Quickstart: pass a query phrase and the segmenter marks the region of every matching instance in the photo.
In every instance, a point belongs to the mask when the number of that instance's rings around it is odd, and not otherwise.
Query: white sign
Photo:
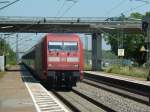
[[[118,49],[118,56],[124,56],[124,49]]]
[[[4,56],[0,56],[0,71],[4,71]]]

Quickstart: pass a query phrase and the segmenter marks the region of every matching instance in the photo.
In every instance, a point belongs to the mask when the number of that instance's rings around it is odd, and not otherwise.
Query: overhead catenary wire
[[[148,0],[129,0],[132,1],[138,1],[146,3],[150,3],[149,2]]]
[[[0,7],[0,10],[2,10],[16,3],[17,2],[21,1],[20,0],[16,0],[10,3],[5,5],[6,6]]]
[[[37,21],[36,21],[32,24],[26,26],[22,28],[21,27],[19,31],[21,31],[29,28],[35,25],[36,24],[40,24],[41,21],[39,20]],[[10,34],[8,37],[9,39],[10,35],[11,35],[17,34],[15,33],[10,33]]]
[[[32,42],[33,45],[30,45],[31,43],[29,43],[28,42],[28,47],[25,47],[21,48],[21,51],[25,51],[25,52],[29,50],[37,44],[41,39],[37,40],[37,43],[33,44]],[[43,39],[43,33],[40,33],[42,34],[38,37],[42,37]],[[29,44],[30,46],[29,48]],[[21,43],[21,45],[22,45],[22,44]],[[25,44],[24,43],[24,45],[25,45]],[[27,45],[27,44],[26,43],[26,45]]]
[[[137,6],[126,10],[121,12],[121,14],[126,14],[135,10],[143,7],[149,4],[150,4],[150,1],[146,0],[129,0],[132,1],[138,1],[144,3],[142,4]],[[119,14],[116,16],[120,16],[120,12]]]
[[[72,5],[71,5],[64,11],[60,17],[62,17],[70,10],[71,10],[72,7],[77,3],[79,2],[75,0],[72,0],[73,4],[72,2]]]
[[[64,7],[66,3],[66,0],[64,0],[63,4],[62,5],[56,14],[56,16],[58,16]]]
[[[0,1],[0,4],[7,3],[11,2],[9,1]]]
[[[36,43],[34,43],[34,44],[31,42],[34,39],[30,38],[32,36],[36,34],[30,34],[19,38],[18,40],[19,42],[18,42],[19,48],[21,48],[22,49],[22,47],[24,47],[25,45],[27,45],[27,44],[30,45],[30,44],[33,44],[33,47]],[[11,46],[13,50],[16,47],[16,42],[14,41],[13,43],[11,43]],[[29,49],[30,47],[32,47],[32,46],[26,46],[26,48],[28,48]],[[30,37],[27,39],[26,37]],[[42,36],[43,34],[39,35]],[[23,41],[25,41],[23,42]],[[31,40],[31,41],[30,40]],[[24,50],[23,51],[24,51]]]
[[[150,4],[150,2],[147,2],[143,4],[130,9],[122,12],[123,14],[128,13],[135,10],[147,5]]]
[[[124,1],[125,3],[125,0],[121,0],[118,4],[113,7],[108,11],[106,12],[105,16],[107,16],[113,11],[123,4]]]

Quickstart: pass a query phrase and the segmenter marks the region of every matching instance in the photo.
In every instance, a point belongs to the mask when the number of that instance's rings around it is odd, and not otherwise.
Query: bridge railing
[[[45,23],[67,23],[71,22],[76,23],[101,23],[99,22],[104,23],[141,23],[141,20],[133,20],[131,19],[122,21],[116,20],[111,20],[110,17],[26,17],[12,16],[14,17],[8,16],[0,16],[0,22],[6,22],[4,21],[9,22],[30,22]],[[112,16],[111,18],[113,18]]]

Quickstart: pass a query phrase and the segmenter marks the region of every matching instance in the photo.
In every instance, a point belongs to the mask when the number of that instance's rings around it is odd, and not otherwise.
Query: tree
[[[105,36],[105,40],[108,42],[106,43],[111,45],[111,49],[113,53],[114,52],[117,56],[118,50],[118,48],[123,48],[125,50],[125,54],[124,58],[129,59],[130,59],[136,62],[140,65],[141,65],[146,62],[146,56],[141,53],[140,50],[141,46],[145,45],[144,44],[144,36],[141,34],[123,34],[123,31],[122,33],[120,29],[119,33],[114,33],[108,36]],[[143,18],[143,15],[139,13],[133,13],[130,15],[130,19],[131,17],[134,18],[139,19]],[[121,14],[120,18],[128,18],[126,17],[122,15]]]
[[[143,19],[144,15],[141,14],[137,12],[133,13],[130,14],[130,18],[141,19]]]
[[[150,16],[150,12],[146,12],[146,16]]]
[[[14,63],[15,65],[16,60],[15,59],[16,55],[14,51],[12,50],[9,44],[8,45],[4,39],[0,39],[0,55],[5,55],[7,58],[6,62],[7,64]]]

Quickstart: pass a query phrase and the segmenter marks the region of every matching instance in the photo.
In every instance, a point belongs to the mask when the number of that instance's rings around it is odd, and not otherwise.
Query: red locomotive
[[[83,45],[81,41],[79,36],[74,34],[47,34],[39,43],[26,54],[22,57],[23,61],[23,63],[33,70],[38,77],[43,81],[48,82],[50,85],[55,86],[60,86],[64,85],[67,87],[69,87],[76,86],[76,82],[83,79]]]

